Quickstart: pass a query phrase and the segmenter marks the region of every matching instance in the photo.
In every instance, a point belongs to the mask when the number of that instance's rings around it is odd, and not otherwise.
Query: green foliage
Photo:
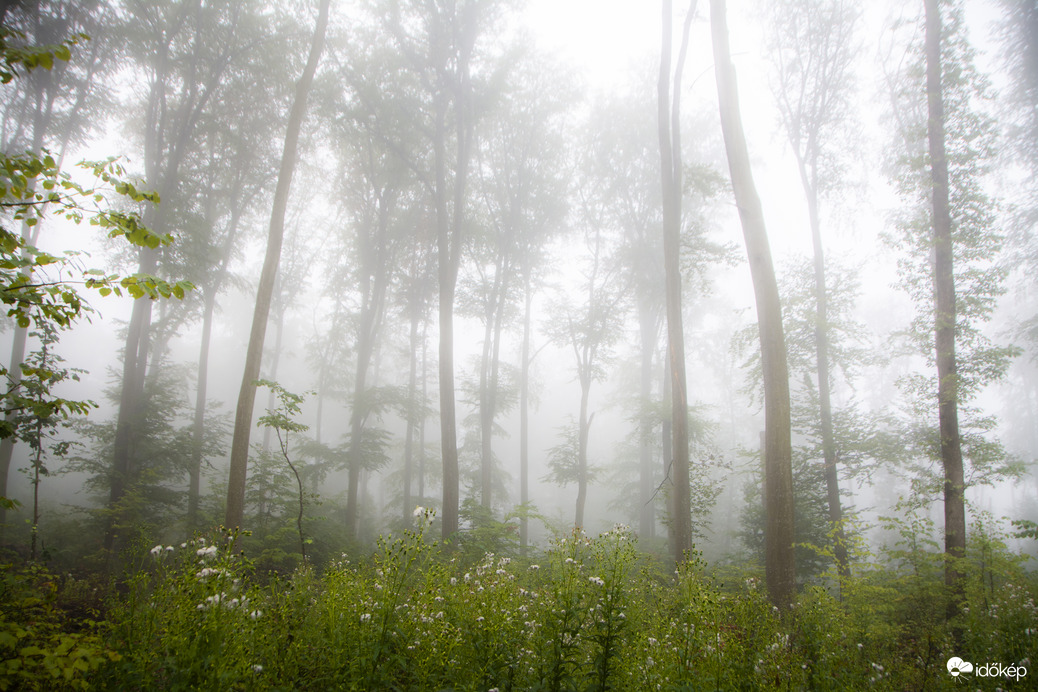
[[[58,602],[58,578],[37,566],[19,569],[8,564],[0,566],[0,690],[93,690],[90,679],[103,665],[120,660],[121,655],[108,646],[101,635],[102,626],[88,618],[73,623]],[[65,583],[64,590],[72,590],[71,584]]]
[[[51,636],[53,652],[71,635],[81,648],[61,649],[60,661],[84,661],[87,667],[70,687],[105,689],[241,689],[562,690],[955,689],[944,665],[951,656],[1026,666],[1037,657],[1038,579],[1020,569],[1021,558],[1007,551],[999,525],[988,517],[976,521],[964,567],[970,578],[960,624],[966,636],[960,645],[952,644],[953,625],[944,621],[943,554],[927,537],[933,526],[916,512],[887,522],[897,537],[881,559],[863,556],[839,601],[822,587],[806,587],[787,614],[772,608],[757,573],[727,573],[725,583],[694,553],[670,575],[640,558],[632,534],[622,526],[593,538],[578,531],[560,538],[532,563],[488,553],[470,563],[426,540],[434,513],[418,507],[415,528],[381,539],[375,554],[356,563],[337,558],[320,572],[307,563],[288,576],[263,582],[237,548],[245,538],[221,534],[173,546],[155,545],[125,588],[114,591],[104,627],[52,617],[43,632],[40,603],[59,601],[51,578],[2,580],[0,646],[6,646],[3,632],[32,631],[34,643]],[[21,657],[42,661],[35,648],[27,648]]]
[[[71,59],[71,48],[88,39],[86,35],[76,34],[55,45],[26,45],[24,33],[0,26],[0,54],[2,58],[0,65],[0,83],[6,84],[29,71],[38,68],[49,70],[53,68],[56,60],[67,62]]]

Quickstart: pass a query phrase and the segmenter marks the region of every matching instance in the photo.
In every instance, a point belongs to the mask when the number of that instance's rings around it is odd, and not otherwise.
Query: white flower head
[[[157,558],[161,557],[164,549],[162,545],[158,544],[152,548],[149,552],[153,557]]]

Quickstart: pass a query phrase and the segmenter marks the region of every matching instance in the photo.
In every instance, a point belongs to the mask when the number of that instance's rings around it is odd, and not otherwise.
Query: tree
[[[46,146],[60,166],[70,145],[82,141],[104,100],[100,76],[108,69],[112,43],[105,40],[84,40],[104,19],[96,3],[79,4],[43,2],[29,12],[23,10],[4,17],[4,45],[23,50],[22,44],[44,47],[39,53],[27,52],[27,61],[11,64],[4,73],[5,93],[0,120],[0,140],[4,152],[26,150],[39,153]],[[26,351],[29,328],[16,324],[11,346],[11,355],[7,368],[11,384],[17,385]],[[4,496],[16,437],[10,436],[0,439],[0,496]],[[28,245],[38,245],[44,224],[29,226],[22,222],[21,240]],[[0,536],[5,522],[4,509],[0,506]],[[71,61],[72,50],[76,50],[76,61]]]
[[[765,395],[764,496],[767,532],[765,539],[765,568],[769,595],[776,606],[787,608],[793,603],[796,583],[793,537],[794,532],[790,403],[788,372],[780,301],[761,204],[754,185],[747,146],[741,122],[734,68],[731,62],[724,0],[711,0],[712,39],[721,122],[733,188],[741,222],[753,281],[757,312]]]
[[[305,563],[307,557],[306,546],[308,542],[304,535],[303,522],[305,503],[304,484],[299,471],[289,455],[289,433],[306,431],[310,428],[294,419],[301,413],[300,407],[305,397],[287,391],[275,382],[260,380],[254,384],[270,388],[278,400],[274,408],[268,408],[266,414],[259,419],[258,425],[275,431],[282,456],[292,472],[297,483],[299,508],[296,522],[299,539],[301,556]]]
[[[480,139],[476,153],[475,188],[483,204],[479,208],[484,220],[473,240],[468,278],[459,302],[483,322],[484,335],[479,367],[480,501],[484,507],[491,507],[492,470],[494,466],[493,439],[497,417],[507,411],[501,349],[506,325],[514,323],[516,304],[523,298],[525,313],[525,298],[532,298],[532,271],[549,239],[560,229],[566,208],[564,168],[563,116],[572,99],[572,94],[561,86],[560,67],[516,47],[515,65],[497,87],[497,105],[487,119],[484,136]],[[529,335],[525,336],[526,358],[530,355]],[[509,404],[515,403],[514,397],[507,397]]]
[[[330,0],[321,0],[307,60],[296,86],[291,109],[288,115],[282,157],[272,207],[266,253],[260,279],[241,386],[238,399],[232,444],[226,508],[225,525],[232,528],[241,526],[243,517],[250,431],[255,402],[256,390],[272,294],[283,242],[285,219],[292,179],[297,159],[298,144],[306,109],[308,97],[323,49],[328,22]]]
[[[853,37],[861,9],[846,0],[816,0],[807,3],[792,0],[767,4],[767,22],[774,32],[768,53],[773,63],[774,80],[772,88],[786,135],[793,151],[806,200],[814,258],[815,328],[815,363],[824,472],[835,559],[842,580],[850,577],[837,468],[839,454],[834,435],[831,396],[832,386],[827,323],[828,319],[825,254],[821,230],[820,200],[823,196],[839,188],[841,173],[836,151],[844,151],[848,140],[846,134],[850,113],[851,69],[856,52]]]
[[[679,263],[680,256],[681,206],[683,193],[680,124],[680,96],[684,63],[687,52],[690,27],[695,14],[696,2],[691,1],[683,27],[681,44],[671,77],[672,5],[671,0],[663,0],[662,42],[658,91],[658,121],[661,165],[663,215],[662,232],[666,290],[667,348],[671,388],[673,514],[671,523],[673,554],[676,563],[682,562],[692,550],[692,542],[687,384],[685,369],[684,335],[682,315],[682,281]],[[673,95],[669,85],[673,78]]]
[[[470,172],[478,124],[485,114],[486,100],[477,98],[486,87],[482,80],[487,72],[495,74],[499,69],[490,67],[492,36],[504,9],[504,3],[485,0],[393,3],[383,15],[384,25],[396,47],[407,58],[412,75],[418,82],[417,98],[422,105],[413,112],[425,116],[418,124],[432,154],[425,160],[408,159],[432,199],[436,231],[439,332],[439,396],[443,479],[442,536],[446,539],[459,529],[460,490],[455,397],[453,313],[459,269],[467,236]]]
[[[902,335],[913,351],[925,357],[931,373],[905,378],[904,389],[914,407],[914,426],[920,439],[914,443],[924,463],[938,462],[941,470],[936,476],[924,469],[919,478],[918,493],[941,492],[945,501],[945,579],[952,592],[948,615],[955,614],[963,582],[958,560],[965,552],[966,528],[964,492],[968,483],[988,482],[1007,471],[1005,451],[986,437],[992,421],[978,416],[970,403],[985,385],[1002,377],[1017,349],[994,344],[981,330],[1004,291],[1005,268],[997,261],[1004,237],[997,230],[997,206],[985,191],[984,180],[996,153],[994,121],[975,106],[990,99],[988,82],[974,69],[972,49],[964,33],[961,4],[925,4],[925,43],[913,34],[907,47],[912,57],[900,73],[889,76],[899,141],[893,172],[905,205],[897,220],[899,233],[894,239],[902,253],[898,262],[903,286],[915,304],[914,319]]]
[[[936,361],[938,382],[938,412],[941,456],[944,469],[945,551],[950,558],[945,564],[945,581],[959,599],[963,596],[965,585],[957,560],[965,557],[966,527],[964,492],[965,481],[958,418],[958,381],[955,342],[956,320],[956,300],[954,276],[948,166],[945,143],[941,56],[941,22],[939,0],[926,0],[926,88],[928,109],[927,130],[932,181],[933,218],[933,269]],[[958,604],[953,600],[950,613],[958,612]]]
[[[128,45],[140,69],[144,99],[141,110],[145,178],[153,183],[166,203],[147,213],[145,222],[161,232],[179,225],[189,204],[191,186],[184,185],[184,177],[196,145],[197,128],[204,113],[218,102],[230,64],[245,51],[238,32],[242,5],[238,0],[207,4],[197,1],[147,2],[128,0],[123,20],[133,30]],[[138,479],[136,450],[143,425],[139,415],[148,407],[146,399],[147,378],[159,379],[159,372],[149,370],[149,357],[156,368],[162,364],[163,343],[173,331],[153,329],[152,302],[139,301],[133,306],[122,356],[122,374],[110,478],[109,525],[105,533],[104,548],[108,555],[113,554],[120,529],[133,524],[133,518],[123,513],[122,504]],[[157,247],[144,247],[133,258],[139,273],[154,273],[161,264],[174,258]],[[183,316],[170,314],[171,322]]]
[[[582,197],[579,214],[583,228],[583,241],[588,253],[588,266],[584,272],[581,289],[585,296],[580,302],[564,298],[555,305],[545,332],[554,343],[572,349],[581,393],[578,423],[574,431],[564,430],[566,441],[554,451],[550,461],[552,468],[551,478],[557,482],[578,484],[574,527],[584,527],[584,511],[588,487],[594,472],[588,461],[589,434],[594,415],[589,409],[591,385],[605,376],[604,365],[610,360],[612,347],[619,338],[622,324],[626,289],[619,277],[619,264],[610,261],[601,210]]]

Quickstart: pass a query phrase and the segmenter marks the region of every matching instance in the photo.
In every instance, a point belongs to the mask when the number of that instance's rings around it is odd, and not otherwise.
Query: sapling
[[[303,483],[299,472],[289,455],[289,432],[306,432],[310,426],[295,421],[294,417],[301,413],[300,406],[305,396],[289,392],[276,382],[265,380],[256,380],[254,385],[269,387],[280,403],[273,409],[267,409],[266,415],[260,417],[257,425],[273,429],[276,433],[282,454],[297,480],[299,501],[299,511],[296,523],[300,542],[301,553],[304,563],[307,559],[306,546],[309,541],[304,537],[303,526],[304,506],[305,496]]]

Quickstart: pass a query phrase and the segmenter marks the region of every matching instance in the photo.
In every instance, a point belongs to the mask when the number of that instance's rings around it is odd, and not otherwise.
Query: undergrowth
[[[968,560],[969,586],[957,620],[946,622],[939,553],[909,554],[892,549],[883,563],[862,561],[838,597],[823,585],[804,586],[789,613],[773,608],[756,573],[727,574],[725,583],[694,554],[671,573],[638,551],[634,536],[623,526],[593,538],[579,531],[556,540],[544,554],[525,560],[487,553],[477,560],[426,538],[431,512],[418,512],[416,528],[380,540],[375,556],[355,564],[344,557],[318,570],[306,564],[283,578],[258,576],[235,535],[220,534],[151,549],[132,578],[112,593],[103,620],[61,606],[60,592],[80,588],[53,578],[38,568],[2,568],[0,622],[0,689],[311,690],[836,690],[951,690],[966,679],[982,689],[1025,689],[1038,673],[1030,670],[1038,659],[1038,583],[998,538],[983,533],[974,539]],[[946,662],[955,655],[978,665],[989,662],[1026,669],[1026,680],[948,674]]]

